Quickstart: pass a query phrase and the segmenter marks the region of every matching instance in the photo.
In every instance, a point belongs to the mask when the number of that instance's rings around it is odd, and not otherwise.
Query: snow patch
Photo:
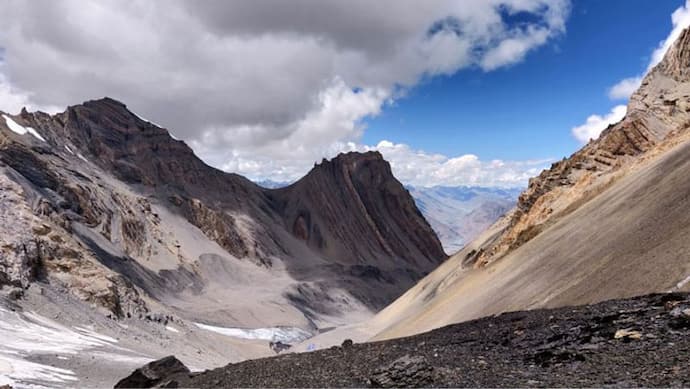
[[[169,332],[179,333],[180,331],[174,327],[170,326],[165,326],[166,330],[171,331]]]
[[[32,355],[52,355],[61,360],[67,360],[86,353],[99,359],[140,364],[150,362],[151,358],[145,358],[117,345],[117,339],[100,334],[89,326],[68,327],[33,312],[14,312],[0,307],[0,378],[0,385],[6,383],[15,387],[46,387],[65,386],[73,386],[78,379],[73,371],[30,361]]]
[[[64,383],[68,381],[79,381],[73,371],[66,369],[60,368],[27,361],[19,358],[4,355],[0,353],[0,383],[5,382],[10,385],[15,386],[19,383],[25,382],[26,383],[40,382],[51,383]]]
[[[75,154],[72,150],[68,145],[66,145],[64,146],[67,151],[71,154],[73,155]]]
[[[89,163],[89,162],[81,153],[77,153],[77,157],[83,161],[87,163]]]
[[[197,327],[224,335],[237,338],[255,340],[279,341],[285,343],[298,343],[312,337],[311,333],[300,328],[294,327],[274,327],[250,329],[219,327],[198,323],[194,323]]]
[[[34,128],[21,126],[12,119],[6,115],[2,115],[9,129],[14,132],[20,135],[24,135],[28,133],[40,140],[46,142],[45,138],[42,137]]]

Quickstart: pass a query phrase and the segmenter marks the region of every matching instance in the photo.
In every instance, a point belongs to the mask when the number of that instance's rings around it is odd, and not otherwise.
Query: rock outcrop
[[[173,379],[174,376],[182,374],[182,375],[189,374],[190,370],[181,362],[173,356],[169,356],[164,358],[151,362],[144,366],[135,370],[131,375],[120,380],[115,386],[115,388],[147,388],[156,387],[167,388],[178,387],[176,383]]]
[[[413,356],[406,355],[381,368],[376,369],[369,379],[369,383],[371,387],[380,388],[407,387],[417,388],[418,387],[428,387],[433,381],[433,368],[423,356]]]
[[[510,222],[501,235],[486,243],[482,248],[480,254],[472,257],[469,263],[480,267],[499,259],[536,236],[543,230],[601,193],[638,164],[672,146],[685,137],[690,126],[690,69],[688,62],[690,47],[690,32],[686,29],[667,53],[662,61],[646,75],[639,89],[631,96],[624,119],[620,122],[610,126],[597,138],[569,157],[557,162],[538,176],[530,180],[528,188],[520,195],[517,205],[510,216]]]

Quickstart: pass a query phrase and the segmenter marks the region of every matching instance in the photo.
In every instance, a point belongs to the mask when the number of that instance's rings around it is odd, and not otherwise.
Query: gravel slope
[[[177,384],[181,387],[362,387],[374,384],[398,386],[511,387],[520,386],[556,387],[567,386],[585,387],[614,386],[689,386],[690,378],[686,371],[690,357],[690,294],[674,293],[607,301],[596,305],[509,313],[449,326],[411,337],[379,342],[349,345],[309,353],[293,354],[242,362],[202,373],[183,374],[162,380],[162,384]],[[389,366],[397,360],[397,365]]]

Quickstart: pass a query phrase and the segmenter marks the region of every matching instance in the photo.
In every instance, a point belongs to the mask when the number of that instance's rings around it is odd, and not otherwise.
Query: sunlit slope
[[[687,290],[690,285],[687,280],[690,275],[690,141],[684,140],[659,156],[632,168],[602,193],[570,214],[560,219],[541,233],[500,260],[482,268],[462,268],[461,263],[472,249],[472,245],[457,254],[378,315],[372,322],[372,327],[383,330],[375,337],[379,339],[409,335],[445,325],[505,311],[597,302],[601,300],[675,289]],[[476,241],[480,243],[488,238],[488,233]]]

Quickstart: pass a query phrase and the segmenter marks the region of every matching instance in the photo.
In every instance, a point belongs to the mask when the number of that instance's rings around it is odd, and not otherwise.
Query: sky
[[[257,180],[293,181],[306,174],[316,161],[348,151],[380,150],[403,184],[418,185],[520,187],[554,161],[570,155],[609,124],[623,118],[627,99],[683,28],[690,24],[690,5],[680,0],[649,1],[645,0],[428,0],[268,1],[105,0],[86,3],[80,0],[2,0],[0,43],[0,110],[16,114],[22,107],[60,113],[67,106],[106,96],[123,101],[131,110],[169,129],[176,137],[184,140],[210,165]]]

